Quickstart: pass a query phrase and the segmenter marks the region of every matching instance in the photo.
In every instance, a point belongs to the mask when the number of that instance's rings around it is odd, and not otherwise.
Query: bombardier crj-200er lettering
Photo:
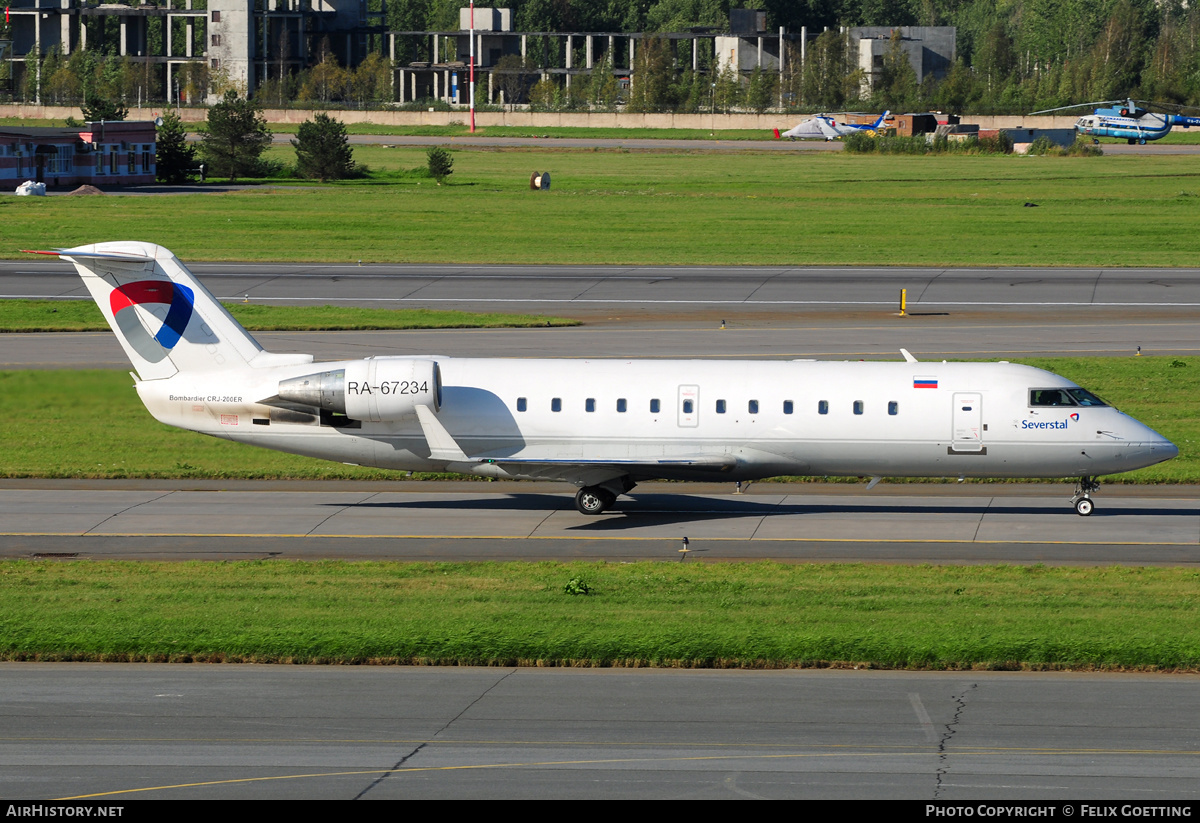
[[[905,362],[492,359],[420,355],[315,363],[312,355],[265,352],[171,252],[154,244],[111,242],[52,252],[74,264],[133,364],[136,390],[151,414],[163,423],[238,442],[342,462],[398,470],[454,472],[500,478],[554,479],[578,486],[575,505],[582,514],[600,514],[643,479],[749,480],[778,475],[1013,477],[1079,477],[1073,504],[1079,515],[1091,514],[1097,476],[1153,465],[1177,455],[1174,444],[1077,385],[1050,372],[1010,363],[921,363],[904,351]]]

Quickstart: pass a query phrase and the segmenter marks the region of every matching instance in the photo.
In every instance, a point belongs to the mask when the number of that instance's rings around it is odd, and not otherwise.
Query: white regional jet
[[[1062,377],[1035,368],[1005,363],[921,363],[904,351],[905,362],[470,359],[423,355],[314,363],[312,355],[267,353],[168,249],[144,242],[112,242],[53,251],[75,265],[132,363],[136,389],[149,412],[160,422],[226,439],[325,459],[396,470],[449,471],[493,477],[560,480],[577,485],[576,506],[582,514],[599,514],[639,481],[652,478],[749,480],[783,474],[860,476],[1079,477],[1073,504],[1080,515],[1090,515],[1096,476],[1153,465],[1177,455],[1174,444]]]

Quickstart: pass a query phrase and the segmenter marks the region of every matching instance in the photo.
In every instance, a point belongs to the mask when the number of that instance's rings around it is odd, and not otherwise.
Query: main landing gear
[[[585,486],[581,487],[575,496],[575,507],[581,513],[587,515],[598,515],[614,505],[618,496],[631,490],[637,485],[628,475],[605,481],[602,485]]]
[[[587,486],[579,489],[575,497],[575,506],[580,513],[587,515],[596,515],[600,514],[615,503],[616,495],[610,491],[598,486]]]
[[[1101,484],[1093,477],[1080,477],[1071,501],[1077,513],[1081,516],[1088,516],[1094,511],[1094,504],[1091,498],[1091,494],[1099,490]]]

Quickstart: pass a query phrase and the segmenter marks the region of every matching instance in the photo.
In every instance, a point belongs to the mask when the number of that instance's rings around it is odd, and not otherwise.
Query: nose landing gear
[[[1091,494],[1099,490],[1101,484],[1093,477],[1080,477],[1071,501],[1077,513],[1081,516],[1088,516],[1094,511],[1094,504],[1091,498]]]

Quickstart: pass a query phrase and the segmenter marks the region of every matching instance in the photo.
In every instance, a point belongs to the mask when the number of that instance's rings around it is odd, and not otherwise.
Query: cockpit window
[[[1055,389],[1030,389],[1030,407],[1085,406],[1108,406],[1105,402],[1093,394],[1081,388],[1059,388]]]
[[[1082,388],[1067,389],[1067,392],[1080,406],[1105,406],[1109,405],[1093,394]]]
[[[1039,407],[1072,406],[1077,405],[1065,389],[1031,389],[1030,394],[1030,406]]]

